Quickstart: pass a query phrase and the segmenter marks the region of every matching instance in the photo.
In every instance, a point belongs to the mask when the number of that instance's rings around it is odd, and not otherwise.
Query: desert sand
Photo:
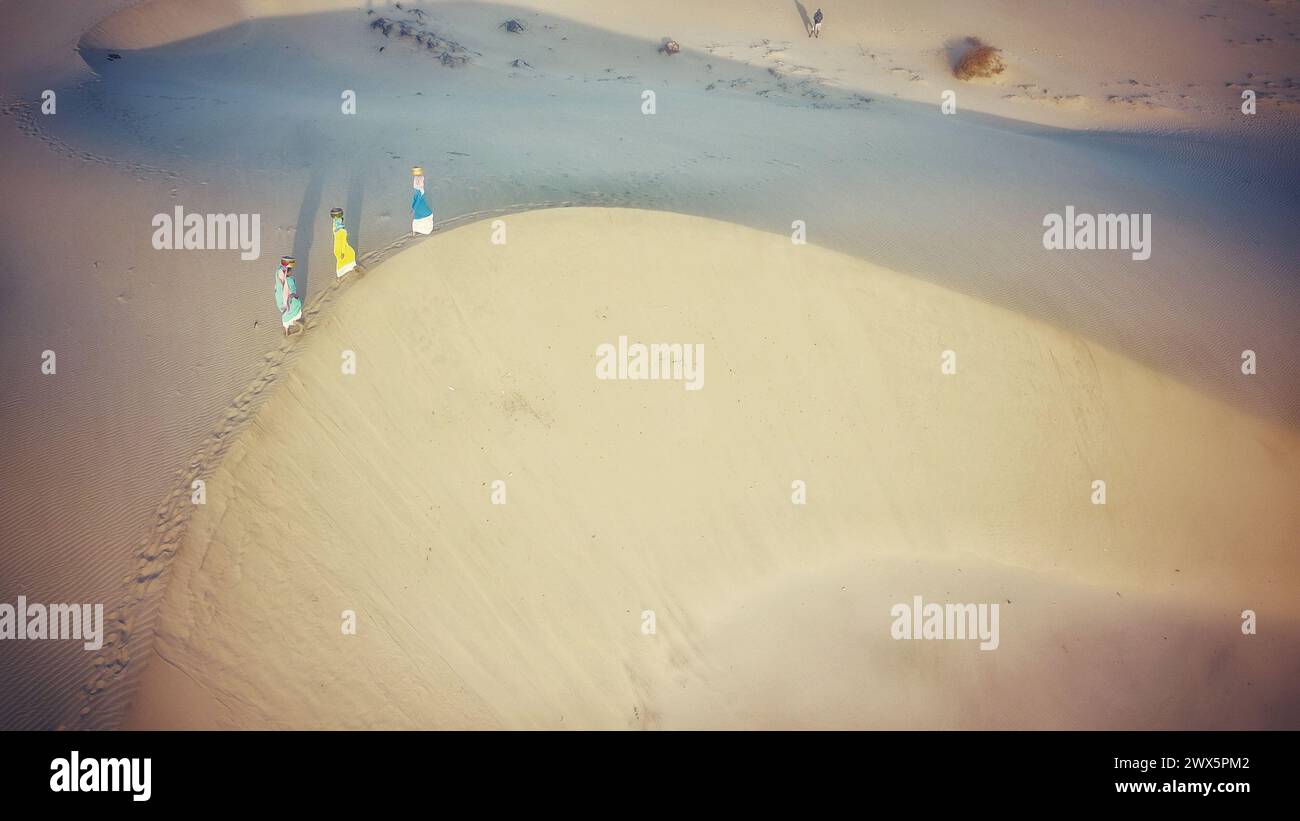
[[[719,221],[627,209],[554,209],[506,218],[507,244],[493,245],[489,223],[470,224],[403,252],[349,287],[300,339],[298,357],[208,480],[208,503],[195,511],[167,589],[156,648],[132,727],[1130,727],[1295,725],[1299,510],[1291,503],[1300,477],[1300,434],[1232,409],[1097,345],[1003,310],[850,257]],[[908,647],[889,638],[889,606],[913,597],[1003,603],[1002,646],[992,654],[961,643]],[[597,380],[595,349],[621,335],[644,342],[676,340],[705,346],[700,390],[681,382]],[[1241,641],[1238,612],[1248,605],[1271,615],[1267,634]],[[1095,477],[1111,489],[1105,506],[1089,501]],[[957,373],[941,373],[942,351],[957,352]],[[807,504],[792,503],[793,480],[807,485]],[[344,610],[356,612],[357,635],[342,632]],[[642,633],[644,610],[655,611],[655,634]]]
[[[555,726],[567,693],[607,687],[564,719],[591,726],[787,723],[961,723],[919,694],[913,711],[874,709],[852,682],[879,668],[879,654],[839,655],[882,640],[874,622],[831,607],[844,587],[861,591],[843,607],[872,607],[895,594],[881,578],[916,582],[905,555],[931,564],[931,582],[977,572],[947,554],[981,555],[979,594],[1055,589],[1105,626],[1088,640],[1074,612],[989,654],[1013,683],[1041,662],[1013,655],[1065,632],[1106,660],[1133,617],[1169,625],[1158,653],[1141,639],[1121,666],[1150,698],[1117,694],[1108,709],[1069,702],[1090,678],[1043,690],[1025,717],[962,711],[969,724],[1294,726],[1294,714],[1269,706],[1296,655],[1254,656],[1290,634],[1293,611],[1280,603],[1251,646],[1232,633],[1240,610],[1286,599],[1297,530],[1282,500],[1296,498],[1294,433],[1300,426],[1296,125],[1297,6],[1270,2],[866,3],[831,8],[822,38],[806,38],[807,3],[402,2],[247,0],[10,0],[0,10],[0,149],[7,161],[0,274],[0,599],[107,603],[112,631],[105,650],[22,642],[0,645],[0,727],[228,725],[379,726]],[[228,470],[271,412],[294,425],[333,424],[334,412],[379,419],[379,397],[335,409],[319,384],[295,412],[282,396],[317,370],[299,359],[338,354],[312,338],[380,281],[407,279],[413,296],[444,268],[399,254],[454,253],[458,225],[482,235],[491,219],[518,221],[563,219],[565,213],[508,216],[559,205],[633,208],[702,218],[681,230],[704,237],[787,238],[793,219],[807,222],[809,251],[956,301],[947,321],[964,328],[997,306],[996,333],[1059,334],[1057,344],[1114,359],[1114,369],[1088,377],[1059,352],[1063,381],[1043,385],[986,350],[984,372],[1025,403],[1033,383],[1041,400],[991,415],[1003,432],[933,457],[927,483],[970,488],[969,473],[1040,470],[1055,444],[1009,441],[1014,424],[1082,430],[1077,459],[1111,466],[1113,501],[1078,511],[1080,533],[1056,506],[1086,501],[1034,482],[1025,493],[937,502],[923,492],[902,442],[878,443],[870,418],[836,440],[823,462],[878,448],[870,494],[846,463],[844,500],[803,544],[783,504],[760,515],[731,490],[676,516],[644,491],[658,465],[618,470],[625,504],[591,532],[631,543],[686,529],[721,556],[695,580],[678,579],[681,557],[647,541],[621,590],[676,601],[699,622],[689,629],[667,616],[654,646],[604,610],[635,595],[587,592],[539,647],[558,650],[559,632],[590,616],[592,637],[557,668],[527,649],[518,657],[569,677],[520,696],[521,681],[482,682],[500,660],[487,625],[457,620],[459,652],[439,644],[471,684],[443,689],[435,661],[401,693],[428,692],[448,708],[431,718],[404,696],[376,705],[363,685],[348,712],[309,698],[297,707],[250,669],[254,626],[232,621],[224,638],[185,622],[205,617],[170,598],[157,647],[194,675],[194,699],[146,697],[171,668],[153,656],[159,605],[170,588],[222,586],[186,563],[198,551],[221,567],[250,567],[196,535],[189,483]],[[655,256],[637,253],[643,288],[694,271],[702,305],[751,332],[746,347],[712,348],[725,327],[697,322],[710,354],[708,387],[689,399],[720,414],[726,362],[761,356],[785,341],[761,334],[763,315],[810,339],[830,320],[781,314],[802,301],[843,311],[854,299],[832,281],[784,299],[742,288],[714,293],[725,270],[663,271]],[[1066,207],[1154,214],[1153,259],[1044,251],[1040,220]],[[961,384],[981,367],[936,331],[917,373],[896,374],[898,395],[877,394],[861,369],[878,355],[844,345],[818,366],[844,373],[844,402],[894,402],[873,424],[904,425],[924,410],[934,425],[968,424],[914,398],[936,368],[935,344],[959,350]],[[196,213],[260,213],[262,259],[245,262],[234,251],[172,252],[150,248],[151,218],[179,206]],[[742,455],[724,429],[712,460],[682,463],[683,478],[729,475],[784,498],[810,439]],[[471,520],[447,507],[440,518],[407,521],[406,546],[446,545],[445,568],[489,536],[496,507]],[[1229,682],[1267,695],[1140,711],[1167,682],[1205,673],[1209,657]],[[269,296],[276,255],[296,253],[311,328],[284,342]],[[357,288],[333,288],[327,212],[342,205],[367,276]],[[584,249],[558,246],[507,273],[569,306],[563,267]],[[1005,74],[965,84],[950,77],[953,58],[970,35],[1005,49]],[[569,434],[531,447],[574,450],[568,473],[533,478],[551,489],[588,483],[584,411],[569,407]],[[418,245],[407,236],[410,166],[425,164],[440,234]],[[892,321],[897,331],[869,343],[884,351],[918,344],[904,323],[939,323],[927,305],[890,316],[860,304],[855,335]],[[545,526],[513,512],[539,496],[511,491],[511,526],[544,532],[587,523],[580,501],[555,499]],[[462,583],[511,591],[526,569],[494,553]],[[825,412],[811,397],[777,390],[749,401],[756,416]],[[356,597],[401,596],[386,585],[411,569],[368,542],[376,582]],[[466,315],[481,342],[530,331]],[[769,632],[748,633],[740,599],[771,612]],[[962,666],[929,669],[924,688],[979,672]],[[708,665],[749,670],[768,690],[743,690],[744,676],[711,674]],[[491,415],[466,406],[455,447]],[[504,469],[517,442],[480,433]],[[290,463],[275,469],[322,493],[325,481]],[[427,316],[428,351],[458,350]],[[465,281],[462,298],[483,307],[499,296]],[[1120,469],[1115,455],[1142,452],[1131,436],[1160,452]],[[634,667],[572,660],[593,647]],[[809,599],[815,631],[783,606]],[[838,492],[813,482],[808,513]],[[1241,502],[1216,525],[1204,520],[1226,498]],[[437,363],[474,372],[478,351]],[[766,635],[808,662],[787,667]],[[1243,377],[1240,353],[1259,353],[1259,373]],[[1259,92],[1257,115],[1240,114],[1245,89]],[[570,378],[588,379],[591,339]],[[43,351],[58,353],[58,375],[41,374]],[[292,622],[292,607],[244,617]],[[592,580],[623,566],[601,553]],[[957,114],[941,114],[940,94],[956,90]],[[340,112],[341,91],[356,91],[357,114]],[[1103,538],[1127,540],[1134,555],[1120,558]],[[557,394],[566,370],[536,375]],[[57,114],[41,113],[43,91],[57,92]],[[643,91],[657,92],[657,113],[642,115]],[[534,641],[516,622],[500,641]],[[683,45],[672,58],[656,51],[669,35]],[[337,601],[319,616],[337,634]],[[323,655],[301,665],[309,678],[327,664]],[[568,211],[605,225],[605,211]],[[479,643],[492,660],[464,661]],[[756,318],[733,313],[753,297]],[[664,650],[688,634],[700,645]],[[593,228],[566,220],[567,237]],[[478,600],[479,616],[505,605]],[[430,491],[394,496],[414,505]]]

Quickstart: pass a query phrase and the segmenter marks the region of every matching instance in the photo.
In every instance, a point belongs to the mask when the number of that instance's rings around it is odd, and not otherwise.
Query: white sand
[[[842,255],[716,221],[634,210],[559,209],[509,217],[507,246],[491,245],[489,224],[468,225],[403,253],[352,286],[300,341],[299,358],[214,473],[172,571],[158,641],[131,724],[150,727],[1202,726],[1296,726],[1297,555],[1300,435],[1233,410],[1096,345],[1002,310]],[[1002,602],[1001,648],[982,653],[969,643],[896,643],[889,638],[890,606],[919,594],[936,601]],[[595,349],[623,334],[634,340],[704,344],[703,389],[688,392],[681,382],[598,381]],[[1267,614],[1269,629],[1251,638],[1237,630],[1245,606]],[[1107,505],[1089,503],[1092,479],[1109,482]],[[958,352],[958,374],[940,374],[942,350]],[[357,612],[358,635],[342,635],[342,611]],[[794,479],[808,483],[807,505],[790,502]],[[642,610],[656,611],[656,635],[641,634]],[[506,504],[490,503],[495,479],[505,481]],[[356,354],[356,374],[343,374],[345,351]]]
[[[425,52],[366,28],[375,15],[404,16],[380,3],[369,16],[353,2],[9,0],[0,10],[0,151],[5,157],[4,256],[0,271],[0,600],[106,601],[118,631],[102,654],[60,644],[0,645],[1,727],[113,726],[122,716],[152,639],[153,607],[189,514],[179,490],[217,463],[276,375],[292,371],[295,345],[282,346],[269,295],[275,255],[295,251],[302,260],[300,282],[317,309],[331,279],[327,210],[343,205],[363,260],[375,266],[406,234],[409,165],[426,164],[433,203],[441,222],[559,202],[675,210],[780,233],[803,218],[812,242],[990,302],[1113,349],[1235,409],[1294,430],[1300,421],[1300,348],[1295,131],[1296,5],[1192,2],[858,4],[851,10],[830,7],[823,39],[807,40],[796,3],[600,3],[578,0],[508,5],[427,2],[425,26],[473,51],[469,66],[448,70]],[[1157,253],[1145,264],[1120,256],[1047,253],[1039,245],[1041,216],[1067,205],[1154,213]],[[234,252],[153,252],[149,219],[178,205],[195,212],[261,213],[263,258],[246,263]],[[953,43],[973,34],[1007,50],[1006,75],[964,85],[947,77]],[[1243,347],[1260,352],[1261,373],[1243,380],[1236,366]],[[1243,83],[1261,90],[1258,116],[1237,114]],[[1200,505],[1202,491],[1168,489],[1165,503]],[[956,87],[960,114],[942,117],[937,94]],[[38,357],[47,348],[59,353],[59,375],[42,377]],[[675,36],[686,50],[672,59],[654,52],[661,37]],[[339,114],[341,89],[358,91],[358,115]],[[39,113],[41,90],[58,90],[58,114]],[[658,114],[640,115],[642,90],[657,90]],[[498,27],[509,16],[525,20],[529,32],[512,36]]]

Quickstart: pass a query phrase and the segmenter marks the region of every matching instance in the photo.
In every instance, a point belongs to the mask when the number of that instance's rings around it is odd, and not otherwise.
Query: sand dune
[[[250,17],[241,3],[227,0],[184,0],[180,2],[166,2],[162,0],[152,0],[127,6],[119,12],[108,16],[87,31],[79,41],[82,49],[101,49],[134,50],[152,48],[196,37],[239,24]]]
[[[282,342],[267,296],[274,254],[296,252],[312,316],[326,315],[333,292],[327,210],[341,204],[364,263],[374,267],[406,246],[408,167],[424,162],[440,229],[551,205],[621,206],[692,214],[777,234],[803,218],[813,243],[998,305],[1133,359],[1266,424],[1296,429],[1300,415],[1296,278],[1295,4],[1206,2],[870,3],[831,9],[822,39],[805,38],[799,3],[781,2],[402,2],[247,0],[8,0],[0,9],[0,148],[8,194],[0,202],[0,425],[0,600],[105,601],[113,634],[104,652],[30,643],[0,645],[0,727],[114,727],[131,699],[136,660],[147,658],[166,567],[186,531],[189,481],[220,463],[299,350]],[[1072,203],[1084,208],[1154,213],[1157,253],[1149,263],[1042,251],[1041,216]],[[196,212],[261,214],[263,259],[244,261],[234,252],[154,252],[150,219],[177,206]],[[959,115],[938,112],[956,42],[976,34],[1006,50],[1008,71],[996,79],[958,85]],[[406,20],[467,50],[467,63],[450,69],[414,38],[372,29],[375,16]],[[1236,365],[1243,347],[1260,352],[1261,372],[1243,381]],[[1260,89],[1258,117],[1237,114],[1242,89]],[[1201,500],[1202,488],[1178,484],[1165,500]],[[340,90],[358,92],[357,116],[339,113]],[[38,372],[44,350],[59,352],[57,378]],[[639,113],[644,89],[658,91],[658,114]],[[40,113],[43,91],[58,92],[58,114]],[[665,35],[684,45],[673,58],[655,52]],[[513,17],[527,24],[521,35],[499,27]]]
[[[509,216],[507,245],[492,245],[489,223],[470,224],[408,250],[356,281],[303,334],[297,360],[213,473],[172,567],[157,643],[129,725],[150,727],[1297,726],[1296,488],[1300,485],[1300,435],[1220,404],[1103,348],[1031,320],[843,255],[717,221],[635,210],[563,209]],[[923,645],[889,639],[889,606],[912,597],[1005,603],[1001,650],[988,654],[960,641]],[[617,338],[705,345],[704,385],[596,379],[596,347]],[[1241,609],[1257,609],[1271,626],[1252,638],[1239,632]],[[1102,477],[1111,489],[1106,506],[1090,503],[1090,482]],[[358,635],[342,635],[342,611],[357,612]],[[943,350],[957,352],[958,373],[940,374]],[[807,482],[807,505],[791,503],[791,481]],[[656,635],[641,633],[643,610],[656,611]],[[495,479],[505,481],[505,504],[492,504]]]

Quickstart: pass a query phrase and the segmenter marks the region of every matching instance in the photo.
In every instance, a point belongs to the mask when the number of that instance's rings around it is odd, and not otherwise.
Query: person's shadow
[[[345,207],[345,223],[347,227],[349,242],[356,253],[358,259],[363,255],[361,238],[362,226],[362,209],[364,198],[364,190],[360,176],[354,172],[350,177],[347,191]]]
[[[320,218],[320,201],[324,178],[324,170],[318,170],[313,173],[305,190],[293,240],[293,253],[298,263],[294,271],[298,292],[305,308],[307,301],[309,271],[311,267],[310,261],[316,225]]]
[[[794,0],[794,4],[799,13],[806,35],[810,33],[812,27],[812,23],[805,7],[798,0]]]

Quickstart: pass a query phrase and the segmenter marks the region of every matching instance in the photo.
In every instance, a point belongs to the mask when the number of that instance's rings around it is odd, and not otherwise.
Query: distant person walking
[[[819,37],[824,17],[822,10],[818,8],[813,17],[813,24],[809,34],[810,37]]]

